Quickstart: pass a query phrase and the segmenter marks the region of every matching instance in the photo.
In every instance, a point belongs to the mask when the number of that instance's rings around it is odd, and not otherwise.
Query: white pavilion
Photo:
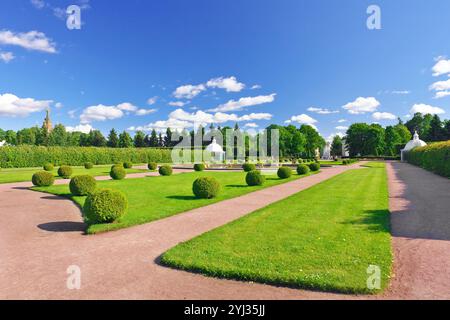
[[[222,146],[217,143],[216,138],[213,138],[212,143],[205,148],[205,152],[207,156],[208,160],[209,158],[211,162],[222,162],[224,159],[225,153],[223,150]]]
[[[413,140],[411,140],[406,144],[405,148],[401,150],[401,161],[403,162],[405,161],[404,154],[409,151],[410,151],[415,148],[418,147],[426,146],[427,145],[424,141],[420,140],[420,139],[418,134],[416,130],[415,133],[413,137]]]

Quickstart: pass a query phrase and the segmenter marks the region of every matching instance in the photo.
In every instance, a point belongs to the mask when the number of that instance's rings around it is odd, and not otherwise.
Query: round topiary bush
[[[78,196],[85,196],[89,194],[94,192],[96,187],[96,181],[93,176],[87,175],[80,175],[72,178],[69,185],[70,191],[73,195]]]
[[[123,193],[119,191],[110,189],[100,189],[88,195],[83,208],[83,212],[88,224],[101,223],[108,223],[113,222],[122,216],[126,211],[128,207],[128,203],[127,199]]]
[[[123,168],[130,169],[133,167],[133,163],[129,161],[125,162],[124,162],[123,166],[125,167]]]
[[[47,171],[53,171],[54,167],[55,166],[51,163],[45,163],[43,167],[44,170]]]
[[[292,169],[289,167],[283,166],[279,168],[277,173],[278,177],[282,179],[286,179],[290,177],[291,177],[292,173]]]
[[[208,199],[213,198],[217,196],[220,190],[220,184],[215,178],[211,177],[201,177],[197,179],[196,179],[193,184],[193,192],[196,197],[204,199]]]
[[[204,171],[205,169],[205,165],[201,163],[196,163],[198,164],[194,164],[194,170],[197,171]]]
[[[172,175],[172,173],[173,171],[171,166],[167,165],[164,165],[159,168],[159,174],[163,176],[168,176]]]
[[[126,174],[126,173],[125,169],[121,166],[116,165],[118,166],[112,166],[110,173],[111,178],[115,180],[121,180],[125,178]]]
[[[246,183],[250,186],[257,186],[262,185],[265,181],[265,176],[262,175],[260,171],[255,170],[247,173],[246,178]]]
[[[256,166],[254,164],[248,163],[244,163],[242,166],[243,170],[246,172],[248,172],[256,170]]]
[[[301,165],[298,165],[297,169],[297,173],[298,175],[302,175],[307,174],[310,170],[308,166],[303,164],[299,164]]]
[[[93,163],[91,162],[86,162],[84,165],[85,169],[92,169],[93,167]]]
[[[158,167],[157,163],[153,162],[149,162],[151,163],[148,163],[148,169],[153,171],[157,169]]]
[[[53,185],[55,178],[50,172],[44,171],[39,171],[41,172],[36,172],[32,177],[32,182],[34,186],[49,186]]]
[[[67,166],[63,165],[65,166],[60,166],[58,170],[58,175],[63,178],[65,179],[69,179],[72,174],[72,168],[69,166]]]
[[[112,165],[111,170],[114,168],[119,167],[124,168],[124,167],[123,163],[119,163]]]
[[[317,162],[309,164],[309,167],[311,171],[318,171],[320,168],[320,163],[315,163]]]

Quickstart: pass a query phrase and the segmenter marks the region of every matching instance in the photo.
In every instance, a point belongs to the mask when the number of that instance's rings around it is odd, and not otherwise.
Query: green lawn
[[[282,180],[275,176],[268,176],[264,186],[249,187],[245,182],[245,172],[209,172],[205,171],[179,174],[175,174],[169,177],[157,176],[142,178],[128,179],[117,181],[98,181],[98,188],[112,188],[124,192],[128,199],[129,203],[129,208],[127,213],[115,223],[107,224],[97,224],[89,226],[87,232],[90,233],[96,233],[114,230],[148,222],[166,217],[192,209],[234,197],[266,187],[271,186],[296,179],[302,177],[295,174],[290,179]],[[196,199],[193,194],[192,189],[192,184],[195,179],[201,176],[210,176],[214,177],[220,181],[222,189],[218,197],[211,199]],[[46,187],[32,188],[36,190],[69,197],[70,197],[68,185],[55,185],[50,187]],[[86,197],[71,197],[75,202],[82,206]]]
[[[391,270],[392,259],[388,204],[388,195],[386,171],[383,164],[368,164],[369,168],[348,171],[285,199],[179,245],[171,249],[162,256],[162,263],[169,266],[213,276],[281,285],[317,290],[350,293],[371,293],[380,292],[367,289],[367,269],[369,265],[378,265],[381,271],[381,290],[387,286]]]
[[[0,183],[7,183],[16,182],[31,181],[32,175],[36,172],[44,170],[41,168],[2,168],[0,171]],[[88,174],[94,176],[108,176],[110,171],[111,165],[98,165],[88,170],[83,167],[73,167],[73,175]],[[149,170],[133,169],[126,169],[128,173],[133,173],[145,171]],[[58,167],[54,167],[56,168],[52,172],[55,176],[55,177],[59,178],[57,173]]]

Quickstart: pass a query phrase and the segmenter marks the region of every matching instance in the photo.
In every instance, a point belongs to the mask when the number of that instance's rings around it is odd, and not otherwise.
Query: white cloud
[[[68,126],[66,127],[66,131],[69,132],[77,132],[88,133],[92,130],[94,130],[94,128],[89,124],[80,124],[74,127],[70,126]]]
[[[438,93],[437,91],[434,97],[436,99],[445,98],[443,97],[450,96],[450,91],[439,91]]]
[[[150,105],[152,105],[156,103],[158,98],[158,96],[153,96],[155,97],[152,97],[147,100],[147,104]]]
[[[341,119],[337,121],[339,122],[337,123],[343,123],[349,121],[345,119]]]
[[[423,104],[414,104],[410,111],[411,114],[419,113],[426,114],[442,114],[446,112],[443,109],[429,105]]]
[[[139,109],[134,113],[138,116],[142,116],[147,115],[153,113],[157,111],[157,109]]]
[[[263,87],[261,85],[255,84],[257,85],[254,85],[250,88],[253,90],[260,89]]]
[[[397,119],[397,116],[391,113],[385,112],[376,112],[372,114],[372,117],[376,120],[392,120]]]
[[[439,57],[439,59],[432,69],[433,73],[433,76],[439,76],[445,74],[449,74],[450,72],[450,60],[446,60],[442,57]]]
[[[305,114],[300,114],[302,115],[296,115],[291,117],[290,121],[293,122],[297,122],[301,124],[309,124],[309,125],[317,123],[317,120]]]
[[[177,88],[176,89],[173,93],[174,96],[179,99],[184,99],[182,98],[188,99],[192,99],[203,91],[207,90],[206,89],[205,85],[201,84],[197,85],[192,85],[188,84],[190,85],[184,85]]]
[[[124,103],[122,103],[116,106],[116,108],[122,111],[134,112],[138,110],[138,107],[137,107],[130,103],[126,102]]]
[[[50,107],[50,104],[54,101],[50,100],[36,100],[32,98],[20,98],[12,94],[7,93],[0,96],[0,116],[15,117],[26,117],[31,113],[38,112],[42,111]]]
[[[326,139],[327,142],[332,142],[335,136],[338,136],[342,138],[345,136],[345,133],[341,132],[335,132],[337,133],[330,134]]]
[[[80,120],[82,124],[89,123],[93,121],[103,121],[117,119],[123,117],[124,114],[122,110],[115,106],[107,106],[100,104],[101,105],[87,107],[80,116]]]
[[[236,77],[232,76],[227,78],[222,77],[210,79],[206,84],[207,87],[224,89],[228,92],[240,92],[245,86],[246,85],[237,81]]]
[[[0,52],[0,60],[1,60],[6,63],[8,63],[14,59],[15,57],[13,53],[11,52]]]
[[[312,112],[319,114],[328,114],[339,113],[339,111],[332,111],[328,109],[324,108],[311,107],[307,109],[307,111]]]
[[[348,127],[346,126],[337,126],[336,129],[339,130],[344,131],[348,130]]]
[[[57,102],[56,104],[55,102],[55,108],[59,109],[63,107],[63,104],[61,102]]]
[[[76,118],[75,117],[75,115],[77,111],[76,109],[74,110],[69,110],[68,113],[69,117],[72,119]]]
[[[355,101],[348,103],[341,108],[347,109],[350,114],[363,114],[369,112],[374,112],[380,106],[380,102],[373,97],[368,97],[366,98],[362,97],[358,97]]]
[[[67,15],[66,10],[62,9],[64,8],[54,7],[53,9],[52,7],[53,15],[59,19],[63,20],[66,19]]]
[[[255,128],[259,127],[258,124],[254,123],[246,123],[244,126],[244,127]]]
[[[274,101],[277,94],[273,93],[269,95],[263,95],[252,97],[245,97],[241,98],[237,101],[233,100],[229,100],[228,102],[208,111],[217,112],[239,111],[246,107],[258,105],[266,103],[270,103]]]
[[[172,101],[168,103],[168,105],[178,107],[182,107],[188,103],[189,102],[177,101]]]
[[[395,94],[402,95],[406,95],[411,93],[411,91],[407,90],[394,90],[390,93]]]
[[[449,79],[445,81],[439,81],[432,84],[429,88],[430,90],[439,91],[449,90],[450,88],[450,79]]]
[[[45,3],[43,0],[32,0],[30,1],[33,6],[38,9],[40,9],[44,8],[46,4]]]
[[[0,44],[9,45],[14,45],[22,47],[29,50],[33,50],[45,52],[50,53],[56,53],[55,43],[51,39],[47,38],[43,32],[35,31],[30,31],[26,33],[16,33],[6,30],[2,30],[4,31],[0,31]]]
[[[187,112],[182,109],[176,109],[170,113],[167,120],[162,120],[151,123],[145,126],[131,127],[129,129],[149,131],[153,129],[158,130],[163,130],[169,127],[173,129],[180,129],[193,127],[195,125],[200,125],[205,126],[211,123],[219,124],[231,121],[233,122],[263,120],[270,120],[273,115],[266,113],[253,113],[241,116],[235,114],[231,114],[219,112],[215,113],[209,113],[199,110],[192,113]]]

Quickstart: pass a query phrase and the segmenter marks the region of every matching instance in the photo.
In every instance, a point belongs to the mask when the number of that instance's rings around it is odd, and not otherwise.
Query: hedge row
[[[436,173],[445,177],[450,177],[450,140],[445,142],[434,143],[423,147],[419,147],[414,149],[410,151],[406,154],[406,160],[410,163],[431,171]]]
[[[54,147],[32,146],[7,146],[5,147],[0,147],[0,167],[7,168],[41,167],[46,163],[51,163],[57,166],[63,165],[82,166],[87,162],[91,162],[98,165],[103,164],[108,164],[129,161],[133,163],[147,163],[151,162],[166,163],[171,162],[171,149],[139,148],[108,148],[86,147]]]

